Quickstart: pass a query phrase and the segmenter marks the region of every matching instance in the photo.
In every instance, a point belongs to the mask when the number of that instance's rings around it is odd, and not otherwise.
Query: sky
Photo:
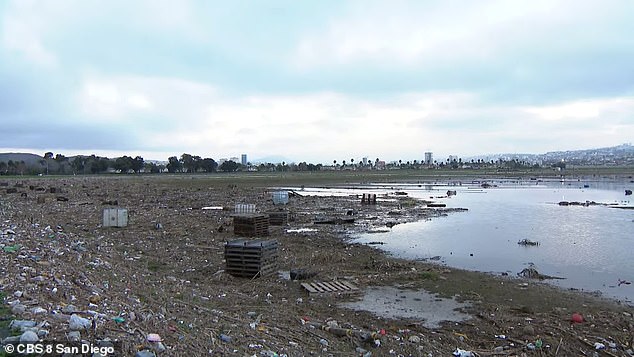
[[[147,160],[162,160],[185,153],[217,159],[247,155],[250,160],[274,156],[297,162],[329,163],[351,159],[422,160],[426,151],[434,152],[434,158],[500,153],[534,153],[602,147],[634,142],[634,0],[525,0],[436,0],[331,1],[327,0],[208,1],[204,0],[0,0],[0,152],[60,153],[64,155],[93,154],[111,157],[140,155]]]

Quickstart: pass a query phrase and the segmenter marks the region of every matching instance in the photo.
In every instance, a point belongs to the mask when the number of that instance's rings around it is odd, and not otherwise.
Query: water
[[[356,237],[359,242],[385,242],[380,248],[394,255],[410,259],[426,259],[439,256],[442,263],[452,267],[495,273],[504,272],[514,275],[531,264],[542,274],[566,278],[562,280],[550,280],[551,284],[588,291],[600,291],[606,296],[630,302],[634,300],[634,211],[600,206],[558,206],[559,201],[588,201],[634,206],[633,196],[625,196],[624,188],[634,186],[630,183],[609,181],[541,182],[525,180],[494,182],[499,186],[482,190],[478,184],[455,186],[431,185],[400,185],[396,189],[407,192],[412,197],[425,198],[440,196],[449,189],[457,191],[457,195],[439,200],[451,207],[467,207],[469,212],[453,213],[446,217],[395,226],[390,232],[381,234],[363,234]],[[539,246],[523,246],[516,243],[523,239],[540,242]],[[622,280],[631,281],[630,285],[618,283]]]

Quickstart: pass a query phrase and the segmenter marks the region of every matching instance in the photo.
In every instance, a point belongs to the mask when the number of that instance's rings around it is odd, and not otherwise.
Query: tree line
[[[464,161],[460,158],[443,161],[425,162],[421,160],[406,161],[400,160],[388,163],[378,160],[357,160],[353,158],[339,161],[333,160],[332,165],[313,164],[305,162],[295,163],[262,163],[254,165],[249,163],[245,165],[231,160],[225,160],[218,164],[214,159],[183,153],[180,157],[174,156],[169,157],[166,163],[146,161],[140,156],[124,156],[116,158],[99,157],[94,154],[89,156],[80,155],[72,157],[47,152],[34,164],[29,164],[22,160],[16,160],[0,161],[0,175],[44,175],[95,174],[112,173],[127,174],[150,173],[202,173],[248,171],[266,171],[270,172],[337,170],[413,169],[483,169],[514,170],[537,168],[541,166],[516,159],[490,161],[478,160]],[[564,169],[566,164],[558,163],[554,165]]]

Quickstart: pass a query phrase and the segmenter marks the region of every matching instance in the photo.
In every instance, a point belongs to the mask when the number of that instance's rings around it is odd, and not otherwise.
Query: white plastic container
[[[272,193],[272,197],[274,205],[282,204],[286,205],[289,201],[289,196],[288,191],[277,191]]]
[[[127,226],[128,222],[128,210],[120,208],[105,208],[103,211],[103,227],[123,227]]]

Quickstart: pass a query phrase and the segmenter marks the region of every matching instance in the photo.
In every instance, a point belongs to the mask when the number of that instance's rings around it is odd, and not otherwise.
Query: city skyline
[[[281,155],[289,160],[326,163],[344,159],[422,160],[426,151],[435,157],[504,153],[532,153],[605,147],[634,141],[634,40],[634,3],[627,1],[438,2],[424,1],[271,2],[163,1],[92,1],[62,0],[53,2],[11,1],[0,3],[0,125],[3,135],[0,152],[61,153],[65,155],[141,156],[150,161],[184,153],[206,157],[239,157],[244,153],[255,159]]]

